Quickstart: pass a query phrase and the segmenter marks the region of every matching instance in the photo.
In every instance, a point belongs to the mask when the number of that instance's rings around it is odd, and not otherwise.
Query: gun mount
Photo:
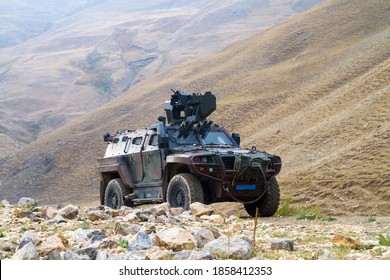
[[[207,118],[210,114],[216,110],[216,98],[211,92],[207,92],[203,95],[194,93],[191,95],[185,92],[171,90],[175,93],[171,97],[171,101],[165,102],[164,107],[167,117],[168,123],[179,124],[183,127],[188,128],[198,124],[202,127],[209,127],[212,123],[212,121],[208,121]]]

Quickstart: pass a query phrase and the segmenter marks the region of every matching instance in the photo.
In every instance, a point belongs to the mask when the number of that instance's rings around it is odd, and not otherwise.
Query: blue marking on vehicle
[[[240,191],[243,190],[256,190],[256,185],[236,185],[236,190]]]

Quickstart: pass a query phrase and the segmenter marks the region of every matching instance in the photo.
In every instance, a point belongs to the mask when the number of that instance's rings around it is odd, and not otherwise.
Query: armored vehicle
[[[132,206],[140,204],[168,202],[173,207],[182,207],[187,210],[192,202],[200,202],[208,204],[216,202],[233,201],[243,203],[246,210],[251,216],[255,216],[257,207],[260,216],[271,216],[277,211],[280,197],[279,186],[275,177],[281,170],[281,158],[263,151],[259,151],[254,147],[250,149],[240,148],[240,135],[236,133],[230,134],[224,128],[219,126],[208,119],[209,115],[216,110],[216,98],[210,91],[203,94],[190,94],[180,91],[174,91],[170,101],[165,102],[164,106],[166,117],[160,116],[157,123],[144,129],[119,131],[112,137],[108,132],[104,136],[104,141],[108,144],[104,157],[98,160],[101,180],[100,185],[100,203],[115,209],[123,205]]]

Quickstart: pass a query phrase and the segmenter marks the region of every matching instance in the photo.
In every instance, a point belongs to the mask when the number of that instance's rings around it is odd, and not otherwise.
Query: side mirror
[[[169,138],[167,134],[158,134],[158,147],[161,149],[169,148]]]
[[[232,133],[232,137],[235,142],[239,145],[240,145],[240,134],[238,133]]]
[[[107,143],[112,142],[113,138],[110,134],[109,132],[106,132],[103,136],[104,141]]]

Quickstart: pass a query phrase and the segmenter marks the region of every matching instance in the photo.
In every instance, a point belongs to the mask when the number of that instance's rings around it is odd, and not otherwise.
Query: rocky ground
[[[87,208],[70,205],[64,207],[54,206],[37,206],[35,200],[30,198],[22,198],[17,205],[10,205],[6,200],[2,201],[0,212],[1,219],[0,234],[0,259],[28,259],[99,260],[132,259],[136,260],[189,259],[321,259],[367,259],[371,260],[390,259],[390,217],[331,217],[298,219],[299,217],[281,217],[259,218],[255,226],[255,219],[236,215],[228,215],[214,207],[196,203],[192,204],[189,212],[179,208],[171,208],[166,204],[135,208],[126,207],[116,210],[101,206]]]

